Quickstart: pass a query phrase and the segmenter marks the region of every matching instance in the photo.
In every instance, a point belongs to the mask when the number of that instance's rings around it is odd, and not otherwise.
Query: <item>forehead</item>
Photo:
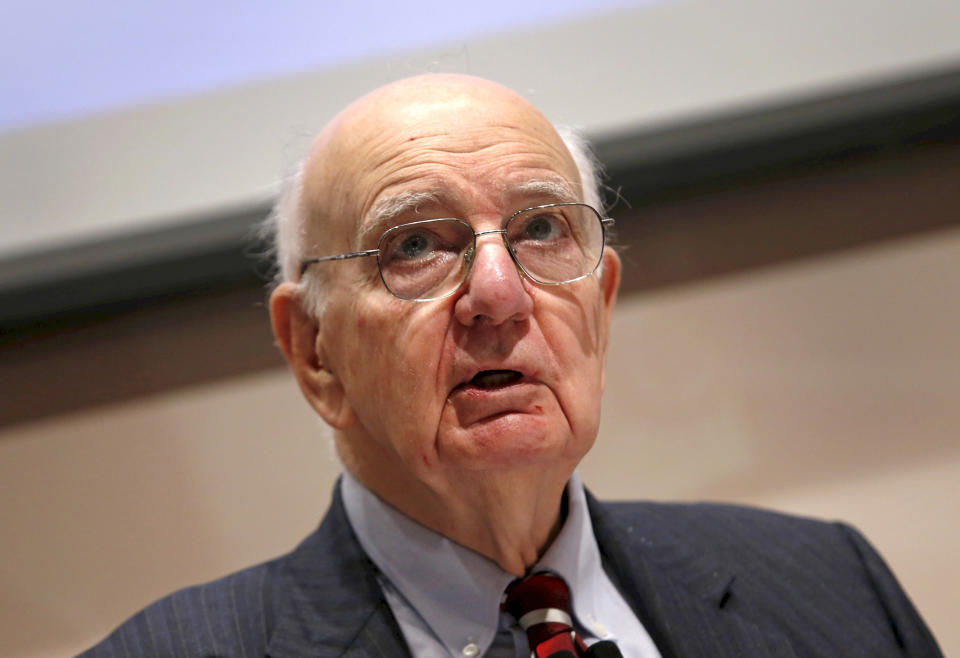
[[[521,197],[544,191],[551,182],[554,188],[565,187],[571,190],[579,185],[577,173],[561,141],[553,135],[536,130],[537,126],[496,123],[466,126],[459,123],[452,125],[440,123],[412,128],[406,125],[392,126],[354,152],[358,161],[354,181],[355,204],[350,210],[357,221],[363,222],[398,195],[418,193],[446,209],[464,212],[504,210]]]
[[[579,175],[567,149],[551,125],[534,107],[516,95],[498,88],[488,96],[460,89],[437,97],[421,94],[399,98],[392,94],[372,99],[347,115],[308,171],[308,185],[316,186],[315,198],[333,212],[321,220],[331,232],[348,240],[391,218],[412,211],[451,214],[467,219],[472,214],[511,212],[538,200],[578,200],[581,196]]]

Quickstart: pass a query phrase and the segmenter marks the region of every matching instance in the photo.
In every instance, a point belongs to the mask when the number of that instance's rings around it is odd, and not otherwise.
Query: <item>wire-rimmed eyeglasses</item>
[[[526,277],[542,285],[559,285],[573,282],[591,275],[601,263],[605,239],[605,229],[613,224],[613,218],[604,218],[591,206],[579,203],[556,203],[527,208],[511,215],[502,228],[477,232],[464,220],[453,218],[431,219],[406,223],[387,229],[374,249],[303,260],[300,269],[301,277],[310,265],[317,263],[376,256],[381,280],[388,291],[399,299],[422,302],[441,299],[454,293],[467,278],[474,259],[477,237],[489,234],[500,234],[505,246],[516,265]]]

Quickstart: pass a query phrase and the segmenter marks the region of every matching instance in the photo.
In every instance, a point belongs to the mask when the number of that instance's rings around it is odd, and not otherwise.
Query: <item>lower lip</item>
[[[464,427],[492,417],[512,413],[540,414],[544,408],[539,398],[542,393],[542,385],[526,380],[521,380],[504,386],[488,389],[468,385],[455,389],[448,398],[456,413],[460,425]]]

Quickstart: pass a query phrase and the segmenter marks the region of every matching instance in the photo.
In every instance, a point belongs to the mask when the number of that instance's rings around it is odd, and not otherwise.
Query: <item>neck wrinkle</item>
[[[558,468],[556,464],[541,468],[528,468],[496,473],[468,473],[456,478],[447,477],[434,486],[411,477],[399,478],[396,471],[384,477],[343,454],[344,465],[356,479],[388,504],[420,524],[488,558],[513,575],[522,578],[544,553],[559,533],[565,516],[564,490],[576,464]]]

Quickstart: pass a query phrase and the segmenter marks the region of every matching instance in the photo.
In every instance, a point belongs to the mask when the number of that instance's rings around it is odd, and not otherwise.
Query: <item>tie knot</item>
[[[520,581],[516,581],[507,588],[503,608],[514,617],[525,632],[533,655],[539,658],[550,656],[570,656],[570,658],[581,655],[585,647],[573,632],[570,610],[570,592],[562,577],[547,573],[538,573]]]
[[[563,578],[554,574],[542,572],[512,583],[507,587],[502,607],[515,618],[526,634],[533,658],[557,658],[598,657],[623,658],[613,641],[599,641],[588,648],[584,642],[574,631],[572,624],[569,588]]]
[[[540,610],[556,610],[565,614],[569,620],[570,608],[570,594],[568,586],[561,577],[550,573],[538,573],[521,580],[514,582],[507,587],[504,608],[524,626],[521,620],[529,613]]]

